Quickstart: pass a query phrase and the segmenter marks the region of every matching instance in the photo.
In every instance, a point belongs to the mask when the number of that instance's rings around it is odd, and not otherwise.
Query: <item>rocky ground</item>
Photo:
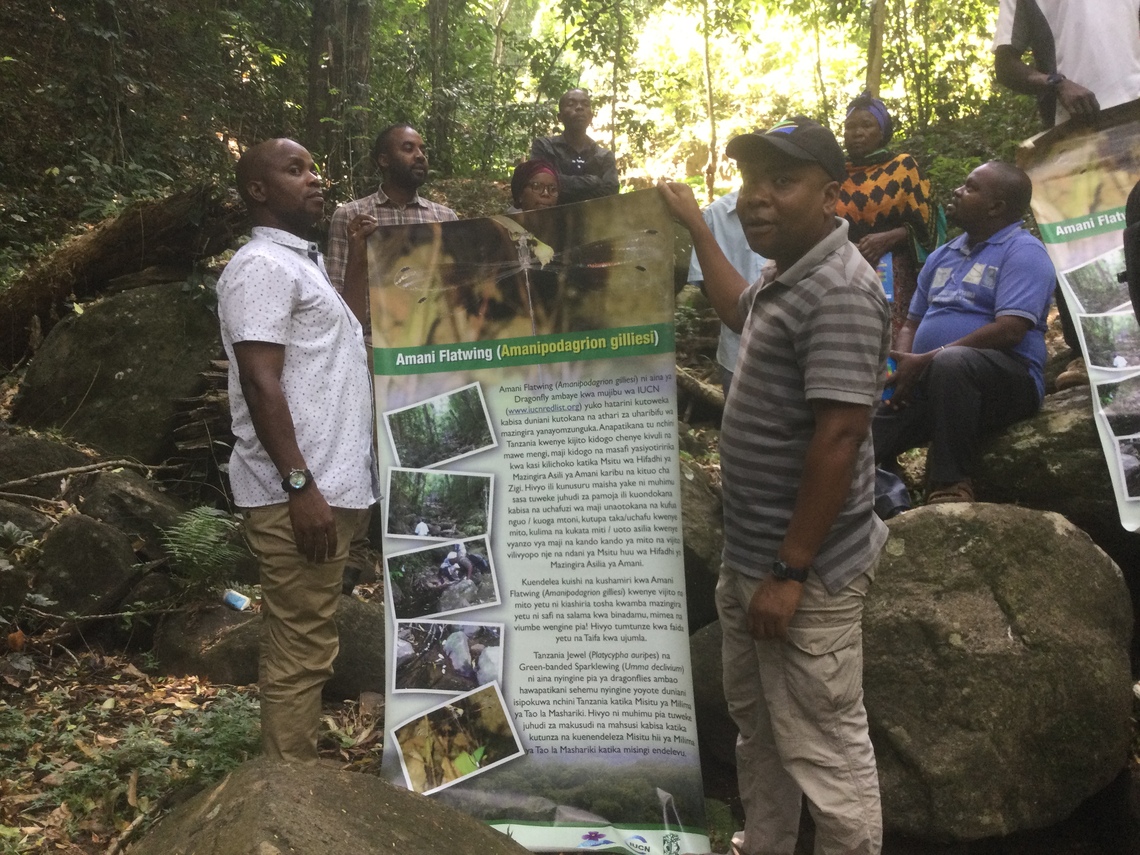
[[[102,650],[94,643],[49,632],[26,636],[10,624],[6,655],[0,659],[0,855],[39,852],[88,853],[121,851],[121,844],[137,838],[152,821],[257,751],[256,687],[209,685],[197,679],[157,677],[149,655],[127,656]],[[1086,802],[1068,820],[1050,828],[1006,838],[942,846],[887,836],[886,855],[1123,855],[1139,852],[1130,842],[1140,811],[1140,760],[1136,756],[1113,785]],[[355,702],[326,704],[322,720],[321,757],[341,768],[366,774],[379,774],[383,727],[383,697],[367,696]],[[718,325],[698,296],[686,291],[678,315],[678,363],[699,379],[715,387],[719,373],[714,358]],[[734,770],[708,759],[704,765],[710,834],[715,851],[726,851],[728,838],[741,821]],[[680,414],[683,454],[718,479],[716,412],[705,403],[690,398]],[[1068,360],[1056,331],[1051,336],[1054,375]],[[921,485],[922,455],[906,461],[912,484]],[[810,852],[810,823],[806,819],[799,852]],[[365,587],[363,596],[379,596],[379,592]]]

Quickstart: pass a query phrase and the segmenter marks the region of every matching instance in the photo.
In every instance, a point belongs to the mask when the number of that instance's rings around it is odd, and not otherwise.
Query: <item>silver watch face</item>
[[[304,471],[298,470],[292,470],[288,477],[288,482],[291,488],[295,490],[300,490],[306,485],[308,480]]]

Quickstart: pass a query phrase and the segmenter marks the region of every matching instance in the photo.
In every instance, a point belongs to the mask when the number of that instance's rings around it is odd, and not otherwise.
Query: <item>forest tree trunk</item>
[[[329,7],[328,38],[328,71],[329,89],[328,118],[332,118],[327,135],[327,176],[340,189],[339,198],[355,198],[362,194],[364,175],[371,170],[365,154],[369,151],[367,120],[369,101],[369,80],[371,64],[371,0],[331,0]]]
[[[451,137],[451,117],[454,111],[453,96],[448,94],[450,51],[452,0],[428,0],[427,7],[428,12],[431,50],[430,57],[430,110],[428,123],[430,131],[428,143],[432,152],[433,167],[445,174],[450,174],[454,155]],[[464,0],[455,0],[460,4]]]
[[[886,0],[873,0],[870,17],[870,23],[867,56],[867,69],[866,88],[874,97],[878,97],[880,91],[883,60],[883,40],[886,9]]]
[[[702,28],[704,55],[704,67],[706,87],[706,95],[709,125],[709,151],[705,173],[707,196],[707,203],[712,203],[714,199],[715,178],[718,162],[718,147],[714,92],[711,68],[711,44],[710,31],[709,0],[702,0]]]
[[[330,88],[329,69],[325,61],[326,55],[331,54],[329,44],[330,0],[312,0],[309,47],[307,61],[307,96],[305,126],[306,137],[303,142],[321,155],[326,155],[330,148],[328,126],[323,120],[328,115]]]

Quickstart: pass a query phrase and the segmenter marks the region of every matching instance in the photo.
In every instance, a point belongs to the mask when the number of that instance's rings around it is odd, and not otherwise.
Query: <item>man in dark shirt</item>
[[[559,119],[564,127],[563,134],[533,139],[530,158],[554,163],[560,174],[559,205],[617,194],[619,189],[618,174],[614,155],[587,135],[593,116],[590,94],[584,90],[575,88],[566,92],[559,101]]]

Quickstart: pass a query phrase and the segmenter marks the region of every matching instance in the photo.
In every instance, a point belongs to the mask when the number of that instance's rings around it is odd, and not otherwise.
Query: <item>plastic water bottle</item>
[[[244,610],[249,608],[251,602],[250,598],[233,589],[229,589],[224,592],[222,599],[225,604],[236,610]]]
[[[897,361],[892,357],[888,357],[886,362],[888,379],[897,371]],[[889,385],[884,387],[882,394],[882,401],[887,402],[892,398],[895,390],[894,386]]]

